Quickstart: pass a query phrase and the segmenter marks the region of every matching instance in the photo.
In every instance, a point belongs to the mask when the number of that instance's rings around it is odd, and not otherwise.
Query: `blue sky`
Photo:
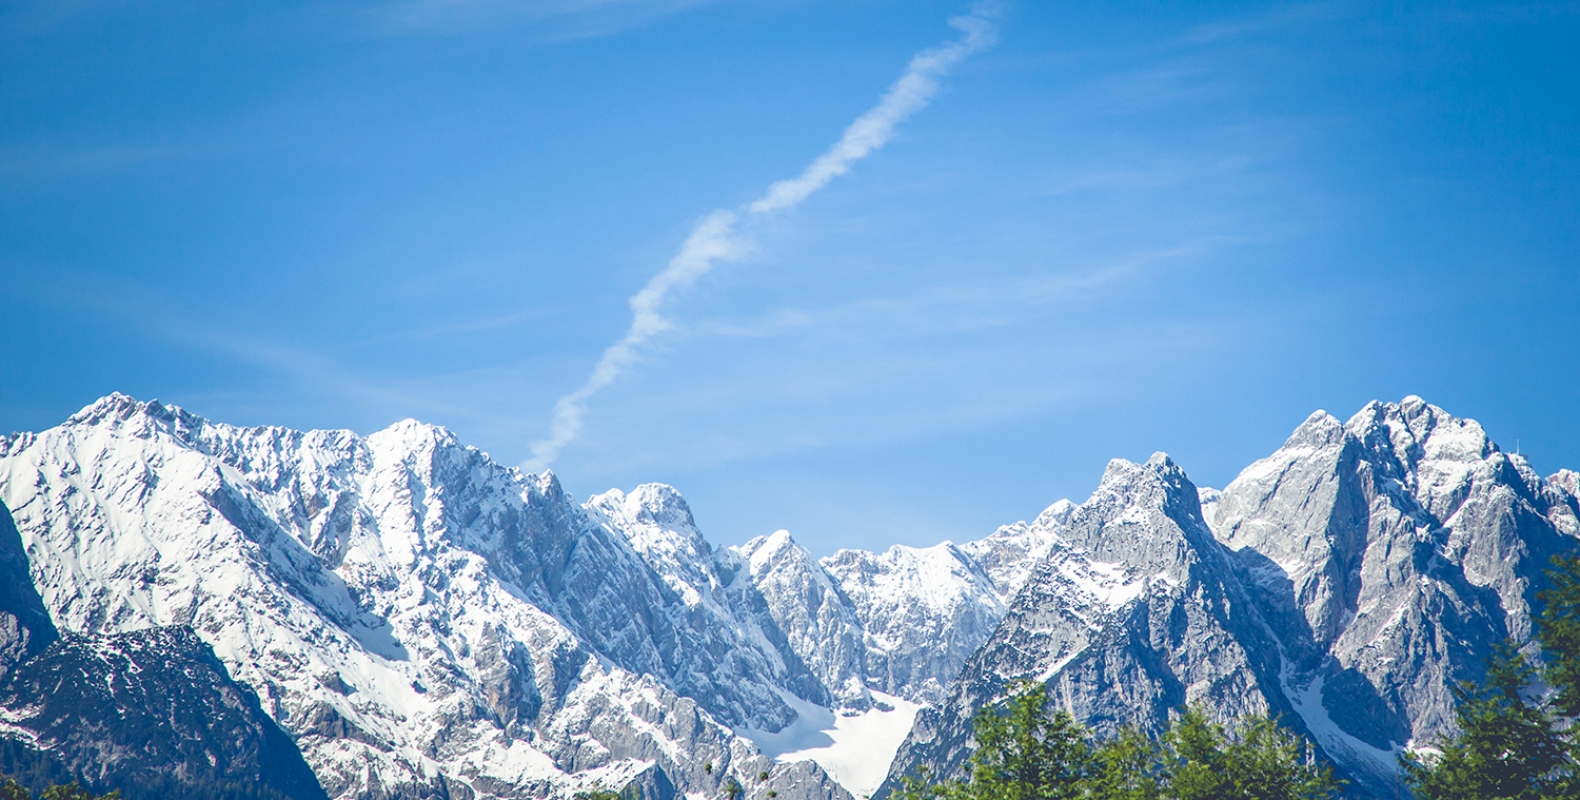
[[[1064,497],[1085,498],[1109,459],[1169,451],[1200,484],[1221,486],[1318,407],[1346,418],[1367,401],[1416,394],[1483,425],[1545,473],[1580,463],[1580,4],[1007,3],[997,17],[999,44],[962,61],[888,143],[799,205],[753,225],[747,255],[723,262],[664,301],[671,328],[642,347],[637,361],[586,403],[582,428],[552,466],[576,495],[659,480],[680,487],[712,541],[733,544],[784,526],[815,552],[978,537]],[[506,463],[522,463],[549,430],[556,399],[575,390],[632,321],[628,299],[664,267],[705,214],[746,204],[800,171],[881,97],[915,53],[951,40],[958,1],[432,0],[248,4],[22,1],[0,5],[0,336],[8,346],[0,429],[41,430],[109,391],[161,399],[228,423],[376,429],[408,416],[443,425]]]

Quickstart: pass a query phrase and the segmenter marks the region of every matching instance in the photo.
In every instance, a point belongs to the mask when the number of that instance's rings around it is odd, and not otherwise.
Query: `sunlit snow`
[[[1356,764],[1355,758],[1364,759],[1382,776],[1391,774],[1397,761],[1399,748],[1384,750],[1369,744],[1344,731],[1330,716],[1322,698],[1324,679],[1321,675],[1314,676],[1305,687],[1291,686],[1287,662],[1281,670],[1281,679],[1285,693],[1313,736],[1330,756],[1341,753],[1350,754],[1349,764]]]
[[[839,713],[789,696],[785,698],[800,715],[792,724],[776,733],[743,731],[768,756],[782,762],[813,761],[856,798],[869,798],[882,784],[888,769],[922,705],[873,690],[872,695],[887,711],[876,707],[858,714]]]

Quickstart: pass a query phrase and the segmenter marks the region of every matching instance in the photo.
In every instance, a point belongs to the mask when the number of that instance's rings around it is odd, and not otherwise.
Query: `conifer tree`
[[[1580,717],[1580,555],[1553,558],[1554,569],[1547,574],[1552,582],[1551,587],[1539,593],[1538,598],[1544,606],[1536,622],[1537,637],[1542,646],[1546,665],[1543,675],[1545,682],[1558,691],[1553,702],[1557,711],[1565,717]]]
[[[1455,690],[1460,735],[1442,742],[1441,753],[1426,764],[1417,756],[1407,756],[1404,763],[1408,779],[1422,800],[1538,800],[1551,796],[1558,768],[1567,761],[1570,744],[1547,709],[1526,699],[1523,693],[1536,675],[1521,655],[1506,648],[1490,663],[1486,687],[1462,685]]]
[[[1548,573],[1552,587],[1537,594],[1544,606],[1536,621],[1536,637],[1542,648],[1544,664],[1540,671],[1533,668],[1512,642],[1504,646],[1490,659],[1485,685],[1461,684],[1455,691],[1459,734],[1441,740],[1436,753],[1406,754],[1402,759],[1406,779],[1420,800],[1548,800],[1580,797],[1580,726],[1573,723],[1580,710],[1580,556],[1554,557],[1554,569]],[[1538,699],[1550,686],[1550,696],[1544,701]]]
[[[1272,717],[1254,715],[1239,720],[1234,729],[1234,738],[1225,747],[1226,757],[1223,761],[1231,796],[1251,800],[1322,800],[1336,796],[1341,787],[1329,767],[1317,763],[1315,749],[1307,740],[1280,726]]]
[[[1048,699],[1043,685],[1024,686],[1007,701],[1004,713],[985,712],[974,719],[977,747],[968,795],[971,800],[1062,800],[1079,798],[1082,784],[1092,765],[1092,753],[1086,730],[1064,710],[1048,713]]]
[[[39,796],[39,800],[119,800],[121,796],[118,790],[102,795],[95,795],[75,781],[69,784],[47,786]],[[34,800],[31,792],[24,786],[11,778],[0,776],[0,800]]]
[[[1158,744],[1135,729],[1126,727],[1116,737],[1097,748],[1087,780],[1091,796],[1105,800],[1162,800],[1163,796],[1161,761],[1162,755]]]
[[[32,800],[31,795],[27,788],[23,786],[13,779],[9,778],[4,778],[0,783],[0,800]]]
[[[905,780],[898,800],[1332,800],[1340,788],[1330,769],[1317,764],[1313,747],[1266,716],[1248,717],[1229,727],[1212,721],[1201,707],[1187,708],[1156,742],[1131,727],[1101,742],[1063,710],[1049,713],[1045,689],[1034,685],[1006,700],[1001,710],[984,709],[975,720],[977,745],[969,780],[934,784],[927,773]]]
[[[1215,800],[1232,797],[1225,735],[1222,727],[1210,721],[1200,707],[1192,706],[1173,722],[1162,738],[1162,777],[1170,790],[1170,797],[1179,800]]]
[[[121,794],[118,790],[102,796],[95,795],[75,782],[65,785],[56,785],[48,787],[40,794],[39,800],[119,800]]]

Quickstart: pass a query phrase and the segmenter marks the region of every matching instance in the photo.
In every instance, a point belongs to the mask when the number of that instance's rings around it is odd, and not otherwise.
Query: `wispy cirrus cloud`
[[[862,299],[820,308],[781,308],[755,318],[713,318],[688,325],[687,333],[697,336],[747,339],[797,335],[816,330],[824,338],[870,341],[882,337],[935,337],[1020,326],[1046,315],[1055,307],[1089,302],[1125,291],[1139,280],[1201,258],[1216,251],[1245,243],[1243,239],[1225,236],[1204,236],[1161,247],[1137,249],[1081,268],[1053,273],[939,284],[917,288],[903,294]]]
[[[942,79],[963,59],[996,43],[995,6],[981,4],[966,15],[950,19],[950,24],[962,33],[958,39],[917,54],[876,105],[848,126],[839,140],[794,177],[773,183],[764,195],[740,208],[715,210],[700,221],[670,263],[629,300],[633,318],[626,334],[607,348],[582,386],[560,398],[554,408],[549,434],[531,445],[531,456],[522,467],[535,471],[547,468],[580,432],[587,402],[635,362],[644,346],[673,326],[661,309],[672,292],[696,281],[723,261],[739,258],[749,250],[750,243],[738,230],[744,221],[793,208],[850,169],[852,165],[890,141],[898,125],[928,104]]]
[[[1357,8],[1348,3],[1323,1],[1272,7],[1247,15],[1223,19],[1193,26],[1180,37],[1179,42],[1188,45],[1201,45],[1239,39],[1283,29],[1327,21],[1354,14]]]
[[[456,31],[505,20],[514,20],[538,24],[546,38],[553,40],[575,40],[616,33],[653,20],[713,3],[718,0],[399,0],[388,12],[384,25],[393,32]]]

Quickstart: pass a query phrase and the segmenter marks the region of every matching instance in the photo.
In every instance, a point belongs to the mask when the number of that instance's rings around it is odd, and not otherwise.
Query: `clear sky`
[[[1545,473],[1580,461],[1580,4],[1020,2],[1001,7],[997,46],[962,59],[889,141],[800,204],[754,223],[745,250],[664,298],[669,329],[645,341],[616,380],[585,400],[580,429],[552,465],[575,495],[662,480],[684,492],[709,539],[730,545],[784,526],[815,552],[976,538],[1062,498],[1084,499],[1109,459],[1169,451],[1199,484],[1221,486],[1319,407],[1346,418],[1367,401],[1416,394],[1483,425]],[[505,463],[524,463],[550,431],[556,400],[575,390],[631,324],[630,297],[662,271],[705,215],[749,203],[820,155],[899,78],[914,54],[952,40],[964,3],[927,0],[422,0],[245,4],[169,1],[22,0],[0,4],[0,335],[5,346],[0,430],[42,430],[110,391],[171,402],[222,422],[375,430],[407,416],[443,425]]]

